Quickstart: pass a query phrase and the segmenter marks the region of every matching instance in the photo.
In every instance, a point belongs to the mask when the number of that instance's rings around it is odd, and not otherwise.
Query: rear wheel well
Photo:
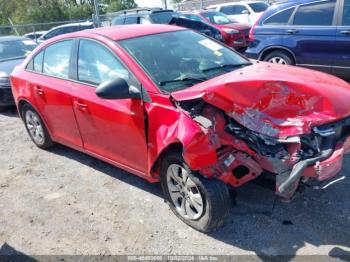
[[[263,51],[261,55],[259,60],[265,61],[264,60],[267,56],[273,52],[278,51],[282,52],[288,55],[292,60],[294,65],[295,63],[296,65],[296,60],[294,55],[290,50],[278,47],[274,47],[276,48],[271,48]]]
[[[23,100],[21,100],[20,102],[19,100],[18,106],[18,110],[21,118],[23,119],[23,109],[25,105],[30,105],[27,101]]]

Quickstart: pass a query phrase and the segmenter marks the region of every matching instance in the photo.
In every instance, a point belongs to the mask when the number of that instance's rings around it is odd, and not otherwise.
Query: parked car
[[[166,199],[174,213],[188,225],[205,232],[216,229],[222,225],[231,207],[228,188],[241,186],[265,173],[275,176],[277,192],[281,197],[290,198],[298,187],[300,179],[326,180],[335,176],[342,166],[343,155],[350,151],[350,85],[342,80],[330,75],[306,69],[262,62],[252,62],[226,46],[192,30],[166,25],[129,25],[82,31],[57,37],[44,43],[31,54],[20,67],[16,67],[11,77],[12,88],[18,110],[33,142],[40,148],[49,148],[55,142],[61,143],[103,160],[152,182],[160,182]]]
[[[262,1],[239,1],[241,2],[236,2],[220,4],[208,6],[207,9],[214,10],[221,12],[225,14],[232,19],[240,23],[247,23],[253,26],[255,23],[263,13],[269,6],[268,2]]]
[[[206,23],[208,23],[218,29],[223,37],[224,43],[239,50],[245,49],[248,46],[249,34],[251,26],[247,24],[240,24],[232,20],[221,12],[209,10],[200,10],[202,11],[190,12],[182,12],[182,15],[189,19],[196,21],[200,21]]]
[[[299,0],[271,7],[261,18],[251,31],[251,42],[246,54],[251,58],[267,61],[274,63],[296,65],[331,73],[338,76],[346,78],[350,78],[350,0]]]
[[[7,106],[15,105],[14,100],[12,94],[10,82],[9,77],[11,73],[15,66],[19,65],[30,52],[36,47],[36,43],[28,38],[13,36],[2,36],[0,39],[0,112]]]
[[[31,32],[24,35],[23,36],[27,38],[29,38],[36,41],[38,39],[48,31],[34,31],[36,32]]]
[[[38,42],[42,42],[56,36],[73,32],[89,29],[92,29],[94,26],[92,22],[84,22],[82,23],[74,23],[62,25],[55,27],[48,31],[39,38],[38,37]]]
[[[187,18],[180,13],[176,12],[172,10],[164,10],[161,8],[154,8],[152,9],[138,9],[130,10],[117,17],[112,21],[112,25],[140,24],[166,24],[175,25],[191,29],[207,35],[214,38],[219,41],[224,41],[223,37],[220,31],[215,27],[203,21],[195,21]]]

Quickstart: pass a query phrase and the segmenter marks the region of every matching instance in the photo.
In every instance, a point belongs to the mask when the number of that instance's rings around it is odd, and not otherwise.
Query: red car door
[[[35,101],[38,109],[42,114],[54,140],[75,147],[80,148],[82,147],[82,143],[72,107],[72,100],[70,94],[72,87],[72,83],[68,79],[70,59],[70,55],[73,41],[69,40],[56,43],[51,45],[37,55],[33,61],[33,72],[30,72],[30,84],[34,92]]]
[[[95,94],[96,88],[100,83],[120,77],[124,78],[130,83],[129,72],[116,56],[106,47],[96,41],[88,40],[80,40],[77,65],[77,83],[74,83],[73,105],[78,124],[83,141],[83,145],[85,150],[95,155],[109,160],[122,167],[130,169],[141,175],[147,174],[147,148],[145,132],[143,100],[139,99],[105,100],[100,98]]]

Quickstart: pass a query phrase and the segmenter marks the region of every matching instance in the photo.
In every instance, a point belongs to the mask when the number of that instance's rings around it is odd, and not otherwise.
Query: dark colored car
[[[92,29],[94,26],[92,22],[85,22],[81,23],[75,23],[67,24],[55,27],[45,33],[39,38],[38,37],[38,42],[42,42],[56,36],[69,33],[75,32],[88,29]]]
[[[12,88],[18,110],[33,142],[40,148],[47,149],[55,142],[64,144],[126,170],[153,183],[160,182],[166,199],[172,211],[188,225],[205,232],[217,229],[224,223],[231,207],[229,189],[239,187],[261,176],[270,175],[276,182],[276,191],[279,196],[290,198],[302,182],[312,178],[316,181],[325,181],[333,178],[341,169],[345,153],[350,153],[350,85],[337,77],[304,68],[250,61],[225,45],[192,30],[174,26],[158,25],[134,25],[104,28],[82,31],[57,37],[42,44],[20,66],[16,67],[11,76]]]
[[[210,24],[219,30],[223,38],[223,42],[229,46],[233,47],[237,49],[245,49],[248,45],[249,33],[251,26],[247,24],[240,24],[232,20],[224,14],[220,12],[216,11],[208,10],[204,10],[198,11],[192,13],[184,12],[182,14],[189,19],[196,21],[199,21]]]
[[[251,39],[246,55],[251,58],[282,64],[291,64],[319,70],[345,78],[350,78],[350,0],[297,0],[270,7],[262,16],[254,27],[252,28],[250,37]]]
[[[5,36],[0,38],[0,112],[5,106],[15,105],[14,100],[12,95],[10,82],[9,77],[15,66],[19,65],[32,50],[36,47],[36,43],[34,41],[27,38],[14,36]]]
[[[175,12],[172,10],[164,10],[160,8],[153,9],[136,9],[125,13],[117,17],[112,21],[112,25],[140,24],[166,24],[175,25],[191,29],[207,35],[219,41],[224,41],[223,37],[220,31],[215,27],[209,24],[204,21],[195,21],[191,19],[186,18],[182,13]]]

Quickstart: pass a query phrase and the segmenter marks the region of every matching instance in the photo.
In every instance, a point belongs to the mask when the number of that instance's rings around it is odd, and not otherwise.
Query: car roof
[[[11,41],[26,40],[27,40],[29,39],[21,36],[1,36],[0,38],[0,42]]]
[[[110,39],[116,41],[127,39],[140,37],[148,35],[156,34],[175,31],[186,30],[186,29],[179,27],[170,25],[158,24],[133,24],[129,25],[119,25],[86,30],[76,32],[63,35],[61,38],[72,37],[83,37],[89,35],[98,34],[96,35],[101,35]]]
[[[227,3],[217,4],[208,6],[208,8],[212,8],[217,7],[227,6],[241,4],[245,4],[258,3],[262,3],[260,2],[266,3],[266,1],[236,1],[238,2],[233,2]]]
[[[93,25],[93,23],[89,21],[85,21],[87,22],[75,23],[66,24],[62,25],[51,28],[50,31],[54,29],[67,27],[74,26],[80,26],[78,25],[85,26],[89,26]]]

